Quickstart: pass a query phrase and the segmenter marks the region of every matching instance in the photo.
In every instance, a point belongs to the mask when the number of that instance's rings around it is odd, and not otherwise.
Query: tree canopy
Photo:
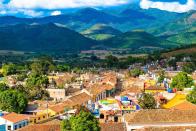
[[[4,91],[10,88],[4,83],[0,83],[0,92]]]
[[[189,64],[185,64],[182,68],[182,71],[187,73],[190,74],[196,70],[196,67],[194,63],[187,63]]]
[[[133,77],[138,77],[140,75],[144,73],[141,69],[137,68],[134,69],[129,72],[129,75]]]
[[[30,67],[31,67],[32,74],[33,73],[38,75],[42,75],[47,73],[53,70],[55,70],[55,68],[52,58],[46,56],[42,56],[44,57],[41,57],[33,62]]]
[[[140,108],[147,109],[155,109],[156,107],[156,101],[152,95],[150,94],[144,93],[141,98],[138,99],[139,103],[139,105],[142,107]]]
[[[179,90],[183,90],[185,88],[189,88],[193,86],[194,84],[193,79],[189,76],[188,75],[188,74],[184,72],[182,72],[178,73],[175,77],[174,75],[171,85],[172,88],[177,88]]]
[[[20,113],[24,111],[28,103],[27,97],[22,93],[18,91],[14,90],[7,90],[0,93],[0,109],[4,111],[13,112]]]
[[[100,131],[100,129],[98,121],[90,112],[83,110],[81,110],[76,116],[72,116],[69,120],[63,120],[62,124],[61,122],[61,127],[62,131]]]
[[[11,75],[16,73],[16,68],[15,64],[9,63],[11,64],[3,64],[2,69],[2,73],[4,76]]]
[[[162,83],[165,77],[165,72],[166,71],[162,70],[159,72],[158,83]]]
[[[196,104],[196,88],[194,88],[192,92],[191,90],[191,93],[187,95],[186,99],[188,100],[186,101],[192,102],[190,103]]]
[[[44,75],[41,75],[31,74],[28,78],[26,82],[26,85],[29,87],[33,87],[37,86],[46,87],[49,82],[48,77]]]

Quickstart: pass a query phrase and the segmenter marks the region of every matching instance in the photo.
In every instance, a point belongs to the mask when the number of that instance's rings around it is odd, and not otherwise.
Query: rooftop
[[[193,104],[187,101],[185,101],[173,107],[172,108],[172,109],[183,110],[196,110],[196,105]]]
[[[101,130],[102,131],[126,131],[126,128],[124,124],[122,123],[102,123],[100,124]]]
[[[130,124],[149,124],[171,123],[183,123],[196,122],[196,110],[178,110],[160,109],[154,109],[150,110],[141,110],[137,112],[128,114],[125,116],[125,120]]]
[[[28,120],[29,117],[27,115],[17,114],[13,112],[11,113],[10,113],[6,115],[5,115],[1,117],[11,122],[16,123],[24,120]]]
[[[40,124],[33,124],[35,125],[30,125],[20,129],[17,131],[60,131],[60,125],[58,124],[50,124],[46,125]]]

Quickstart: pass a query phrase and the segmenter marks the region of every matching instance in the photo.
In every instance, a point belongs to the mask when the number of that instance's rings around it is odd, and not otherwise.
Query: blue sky
[[[178,13],[186,12],[190,10],[195,10],[196,8],[196,0],[0,0],[0,15],[12,15],[16,16],[35,17],[40,17],[48,15],[58,15],[64,13],[65,9],[85,7],[102,7],[102,6],[106,7],[131,4],[134,2],[138,2],[139,5],[140,3],[140,7],[144,9],[156,8],[161,10],[165,10],[173,12],[180,12]]]

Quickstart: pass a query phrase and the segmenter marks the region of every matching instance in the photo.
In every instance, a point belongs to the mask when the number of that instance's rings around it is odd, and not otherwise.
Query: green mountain
[[[184,14],[178,19],[177,19],[174,21],[169,22],[160,27],[149,28],[148,31],[148,32],[152,33],[156,35],[169,35],[178,34],[180,32],[190,32],[195,30],[196,24],[196,11],[191,11],[189,12]]]
[[[28,51],[73,51],[71,52],[80,51],[85,49],[89,49],[96,44],[96,42],[90,39],[85,37],[78,33],[69,29],[63,27],[59,27],[51,23],[50,24],[38,25],[27,25],[23,24],[10,26],[6,26],[0,27],[0,50],[7,50]]]
[[[93,26],[86,30],[80,33],[86,36],[87,37],[97,40],[105,40],[120,34],[123,33],[118,30],[104,24],[97,24]]]
[[[176,13],[158,10],[159,9],[151,9],[145,10],[140,8],[138,4],[133,4],[132,6],[128,7],[123,7],[121,10],[118,6],[116,7],[109,7],[100,9],[88,8],[77,9],[77,11],[75,11],[68,13],[56,16],[51,16],[40,18],[19,18],[10,16],[0,17],[0,25],[17,24],[30,24],[35,23],[42,24],[53,23],[57,23],[60,25],[62,25],[79,32],[86,30],[96,24],[105,24],[124,32],[131,30],[139,29],[148,30],[149,28],[158,27],[165,25],[165,23],[171,22],[181,17],[183,14]]]
[[[171,35],[161,36],[161,38],[167,39],[167,40],[178,43],[184,46],[185,45],[195,44],[196,42],[196,31],[192,31],[194,32],[181,32],[177,34]]]
[[[129,48],[134,50],[143,49],[158,49],[169,48],[178,46],[178,44],[173,42],[168,41],[158,37],[156,37],[146,32],[142,31],[129,31],[131,32],[127,32],[120,35],[104,41],[103,44],[106,46],[113,48],[122,48],[124,49]]]

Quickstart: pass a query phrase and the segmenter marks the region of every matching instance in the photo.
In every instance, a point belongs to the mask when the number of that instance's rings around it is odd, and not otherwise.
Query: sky
[[[141,8],[146,9],[155,8],[172,12],[177,12],[181,13],[186,12],[192,10],[196,10],[196,0],[0,0],[0,15],[8,15],[28,17],[39,17],[51,15],[58,15],[63,14],[65,10],[69,9],[85,7],[107,7],[125,5],[132,4],[137,1]]]

